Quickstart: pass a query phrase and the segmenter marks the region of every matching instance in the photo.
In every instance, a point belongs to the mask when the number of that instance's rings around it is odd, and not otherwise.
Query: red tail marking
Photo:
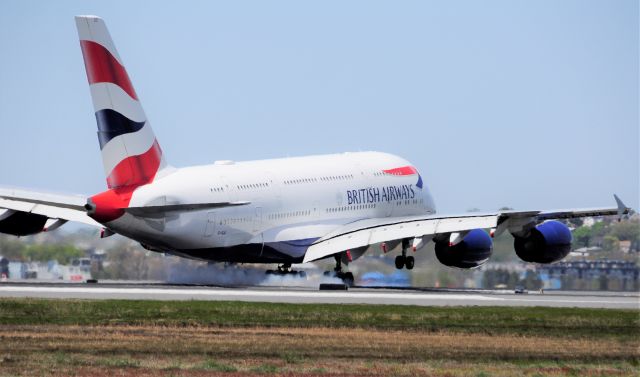
[[[127,157],[119,163],[111,172],[107,178],[107,184],[109,188],[116,188],[126,186],[140,186],[152,182],[157,172],[161,162],[162,154],[159,144],[155,141],[151,148],[146,152],[140,155]]]
[[[133,98],[137,100],[137,96],[125,69],[112,55],[108,50],[101,45],[95,42],[86,40],[80,40],[89,84],[105,82],[113,83],[117,85]]]

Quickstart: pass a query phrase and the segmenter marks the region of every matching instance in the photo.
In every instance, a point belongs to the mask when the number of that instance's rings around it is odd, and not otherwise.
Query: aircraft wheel
[[[354,275],[350,272],[346,272],[343,277],[342,279],[346,285],[350,287],[353,286],[354,282]]]
[[[405,261],[405,265],[407,269],[408,270],[409,270],[413,269],[415,264],[415,260],[413,256],[407,256]]]
[[[401,269],[404,267],[405,263],[405,259],[402,255],[398,255],[395,259],[395,265],[397,269]]]

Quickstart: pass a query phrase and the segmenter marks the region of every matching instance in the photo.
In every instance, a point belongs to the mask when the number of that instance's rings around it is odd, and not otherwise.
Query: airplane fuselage
[[[181,203],[233,203],[237,205],[208,209],[142,216],[128,213],[106,225],[114,231],[136,240],[151,249],[204,260],[239,262],[271,262],[294,263],[301,261],[308,246],[320,237],[345,224],[362,219],[431,214],[435,212],[434,202],[419,173],[408,161],[393,155],[375,152],[359,152],[338,154],[241,162],[221,161],[208,165],[169,170],[150,184],[137,188],[131,197],[130,207],[164,206]]]

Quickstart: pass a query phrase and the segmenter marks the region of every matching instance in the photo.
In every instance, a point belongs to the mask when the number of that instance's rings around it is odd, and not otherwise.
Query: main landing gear
[[[325,271],[323,276],[332,276],[342,280],[344,284],[350,287],[354,285],[354,275],[350,272],[342,272],[342,264],[341,257],[339,254],[334,256],[336,262],[336,266],[333,271]]]
[[[397,256],[395,259],[395,265],[397,269],[401,269],[405,266],[407,270],[412,270],[415,264],[415,260],[413,256],[408,256],[406,255],[410,240],[408,239],[402,239],[402,254]]]
[[[306,278],[307,275],[305,271],[296,271],[291,269],[291,264],[289,263],[285,263],[278,266],[276,270],[269,270],[265,271],[266,275],[291,276],[303,278]]]

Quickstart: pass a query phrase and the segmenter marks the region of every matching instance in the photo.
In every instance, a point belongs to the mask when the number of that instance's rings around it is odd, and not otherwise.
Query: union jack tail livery
[[[88,80],[90,87],[98,129],[98,136],[107,183],[109,189],[130,186],[136,187],[152,182],[157,173],[166,166],[161,149],[147,119],[131,82],[103,20],[95,16],[76,16],[76,22]]]

